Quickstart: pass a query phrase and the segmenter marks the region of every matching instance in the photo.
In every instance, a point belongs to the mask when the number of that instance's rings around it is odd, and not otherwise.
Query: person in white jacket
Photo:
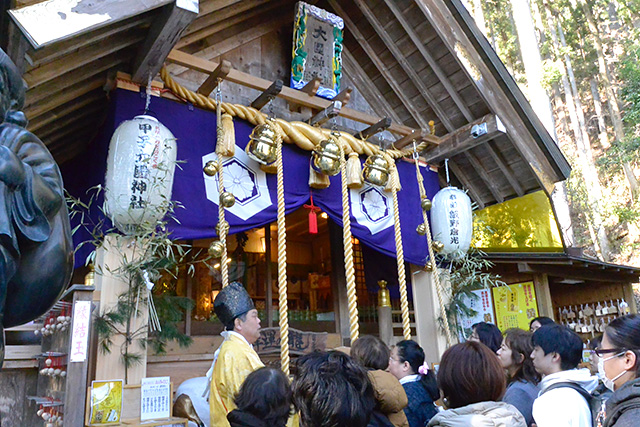
[[[588,369],[576,369],[582,357],[583,343],[579,336],[568,328],[558,324],[550,324],[540,328],[533,334],[533,341],[534,349],[531,355],[535,369],[543,376],[540,386],[541,391],[533,406],[533,417],[538,427],[592,427],[592,417],[590,407],[585,395],[591,393],[598,385],[597,377],[591,375]]]

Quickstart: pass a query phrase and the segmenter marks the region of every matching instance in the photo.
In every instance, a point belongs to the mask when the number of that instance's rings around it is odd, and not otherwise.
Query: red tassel
[[[313,198],[310,194],[310,205],[304,205],[304,207],[310,210],[308,218],[309,224],[309,234],[318,234],[317,219],[317,213],[321,210],[313,204]]]

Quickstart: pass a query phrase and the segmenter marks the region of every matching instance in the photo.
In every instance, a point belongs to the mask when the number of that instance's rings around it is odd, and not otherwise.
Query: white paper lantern
[[[170,131],[155,118],[147,115],[140,115],[119,125],[112,137],[110,142],[105,183],[105,211],[116,227],[125,233],[130,232],[143,223],[155,223],[165,215],[171,198],[177,151],[175,138]]]
[[[444,246],[441,253],[458,257],[464,255],[468,250],[470,246],[472,237],[472,212],[470,199],[465,192],[454,187],[447,187],[440,190],[434,197],[432,201],[431,216],[431,220],[433,239],[442,242]]]

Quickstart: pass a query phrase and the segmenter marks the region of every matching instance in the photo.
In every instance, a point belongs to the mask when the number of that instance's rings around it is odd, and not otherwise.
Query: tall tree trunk
[[[598,124],[598,131],[599,139],[601,147],[605,150],[610,147],[610,143],[607,132],[605,119],[597,83],[594,77],[589,80],[595,110]]]
[[[587,4],[586,0],[579,0],[585,14],[590,32],[593,37],[598,60],[598,67],[600,80],[604,88],[611,117],[614,129],[615,136],[618,141],[623,141],[625,137],[624,129],[618,101],[612,85],[609,71],[604,54],[604,49],[597,25],[591,12],[590,5]],[[640,186],[637,179],[629,162],[622,162],[622,167],[630,188],[632,200],[636,200],[640,195]]]
[[[520,52],[527,52],[522,55],[527,81],[528,92],[532,107],[545,126],[550,135],[557,141],[557,137],[550,100],[545,90],[541,85],[542,77],[542,62],[532,16],[529,7],[528,2],[520,0],[511,0],[512,10],[520,48]],[[551,197],[566,246],[574,246],[574,236],[568,204],[565,185],[564,181],[556,185]]]

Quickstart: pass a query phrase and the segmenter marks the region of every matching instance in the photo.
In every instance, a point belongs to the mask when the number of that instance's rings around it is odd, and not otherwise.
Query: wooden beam
[[[310,96],[315,96],[322,82],[322,78],[317,76],[316,76],[303,87],[299,90],[309,95]]]
[[[328,107],[322,110],[315,115],[309,119],[309,124],[313,126],[320,126],[329,120],[339,115],[341,107],[341,101],[333,101]]]
[[[25,58],[25,57],[29,44],[26,38],[22,34],[18,28],[13,22],[9,22],[7,30],[8,34],[7,45],[7,54],[12,60],[20,72],[24,73],[27,64]]]
[[[402,123],[401,119],[382,94],[359,64],[351,54],[349,50],[345,47],[342,52],[343,60],[343,65],[347,74],[354,82],[369,104],[378,114],[385,115],[392,118],[396,123]],[[381,108],[383,111],[376,111],[377,107]]]
[[[366,140],[369,137],[385,130],[391,125],[391,118],[385,116],[385,118],[363,130],[354,133],[354,136],[360,139]]]
[[[474,185],[471,181],[466,178],[466,176],[456,162],[450,159],[448,162],[449,167],[454,174],[463,185],[471,194],[472,198],[478,205],[480,209],[484,209],[485,205]]]
[[[524,194],[522,187],[514,175],[508,167],[501,154],[494,149],[492,145],[492,141],[488,141],[485,145],[490,155],[495,162],[514,190],[519,196],[523,196]]]
[[[75,124],[80,123],[84,126],[86,126],[90,120],[84,120],[87,116],[95,118],[101,116],[100,112],[104,111],[103,105],[100,103],[94,103],[85,108],[79,109],[76,113],[67,115],[56,121],[55,126],[52,126],[38,133],[38,137],[43,141],[63,130],[66,127]]]
[[[144,13],[172,2],[172,0],[118,0],[95,2],[87,2],[83,0],[47,0],[47,1],[22,8],[9,11],[10,16],[20,28],[33,47],[37,49],[52,43],[68,39],[125,19]],[[191,2],[198,0],[187,0]]]
[[[469,122],[473,121],[474,117],[454,87],[446,74],[441,68],[438,63],[429,52],[427,48],[414,29],[405,18],[402,12],[397,5],[396,0],[384,0],[385,3],[399,22],[404,30],[409,36],[424,59],[436,75],[443,86],[463,115]]]
[[[218,79],[225,79],[229,72],[231,68],[231,63],[226,60],[222,60],[216,68],[199,87],[196,92],[205,96],[209,96],[212,91],[218,86]]]
[[[442,137],[438,146],[426,150],[423,156],[428,163],[439,164],[446,158],[452,157],[486,142],[498,136],[506,134],[504,128],[496,115],[490,114],[462,127],[457,130]],[[475,125],[481,126],[486,124],[486,133],[481,135],[472,134]]]
[[[428,135],[427,131],[423,129],[419,130],[415,130],[410,134],[408,134],[392,143],[395,149],[401,149],[411,144],[415,141],[417,143],[423,140],[426,135]]]
[[[218,64],[174,49],[167,58],[167,61],[201,72],[208,74],[216,68]],[[278,96],[286,101],[319,110],[326,108],[332,101],[317,97],[311,97],[285,85]],[[232,68],[229,73],[226,80],[233,83],[237,83],[247,87],[261,91],[265,90],[273,83],[269,81],[237,70]],[[355,110],[348,108],[343,108],[339,116],[367,124],[373,124],[379,121],[380,117],[371,115]],[[403,125],[393,123],[388,130],[401,135],[406,135],[411,133],[415,130]],[[433,136],[427,136],[424,138],[437,144],[440,138]]]
[[[350,101],[352,89],[351,87],[347,87],[339,92],[333,99],[332,97],[332,101],[339,101],[341,102],[343,107]]]
[[[448,115],[441,107],[438,101],[435,99],[430,90],[422,80],[403,54],[398,47],[396,42],[391,38],[386,30],[378,20],[375,14],[366,4],[363,0],[354,0],[358,7],[384,43],[387,49],[391,52],[393,56],[407,74],[410,80],[416,87],[438,118],[449,132],[453,131],[455,127],[449,119]]]
[[[383,77],[393,90],[409,113],[419,126],[423,128],[428,128],[428,123],[414,104],[407,96],[404,91],[391,73],[369,44],[363,34],[359,31],[357,26],[349,17],[345,11],[336,0],[328,0],[331,6],[344,21],[345,25],[353,35],[356,40]]]
[[[627,283],[636,280],[637,276],[632,274],[617,273],[609,271],[598,271],[590,269],[578,268],[566,266],[546,264],[535,264],[532,262],[526,264],[531,272],[545,273],[550,276],[575,279],[583,280],[588,282],[592,282],[596,281],[601,282],[608,282]]]
[[[494,180],[490,177],[483,164],[469,149],[463,153],[469,163],[473,166],[473,170],[479,175],[481,179],[489,189],[492,194],[496,200],[500,203],[504,202],[504,197],[499,188],[495,184]]]
[[[195,20],[198,14],[198,0],[191,1],[178,1],[164,7],[160,16],[154,21],[146,39],[135,57],[135,61],[132,71],[132,80],[137,83],[143,83],[154,77],[163,65],[166,57],[173,48],[186,28]]]
[[[281,79],[277,79],[251,103],[251,107],[258,110],[262,109],[265,105],[274,99],[282,90],[283,86],[283,82]]]
[[[29,119],[34,118],[70,101],[71,101],[95,89],[101,88],[103,85],[105,80],[103,76],[97,76],[87,82],[83,82],[72,86],[68,88],[58,96],[42,102],[29,108],[25,109],[25,113]]]
[[[28,124],[27,129],[38,136],[39,131],[55,121],[96,102],[102,101],[106,101],[106,96],[104,92],[95,90],[92,93],[76,99],[56,109],[50,110],[33,120]]]

